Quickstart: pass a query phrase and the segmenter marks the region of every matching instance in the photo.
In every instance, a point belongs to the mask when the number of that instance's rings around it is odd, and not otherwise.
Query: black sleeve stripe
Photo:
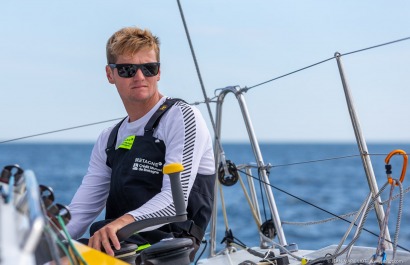
[[[186,149],[192,152],[194,148],[194,142],[190,143],[187,147],[186,145]]]

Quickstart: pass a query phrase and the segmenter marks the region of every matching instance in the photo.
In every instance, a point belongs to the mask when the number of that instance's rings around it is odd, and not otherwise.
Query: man
[[[101,133],[92,151],[88,170],[69,207],[73,218],[67,226],[69,232],[73,238],[80,238],[89,226],[106,206],[106,221],[98,231],[92,232],[88,245],[99,250],[104,249],[107,254],[114,255],[113,247],[117,250],[121,247],[115,232],[133,222],[157,216],[169,216],[175,213],[170,186],[170,181],[168,175],[162,175],[163,164],[181,163],[185,170],[180,174],[189,219],[194,222],[195,231],[187,231],[190,224],[184,226],[168,225],[158,228],[164,236],[146,239],[149,243],[154,243],[166,235],[193,236],[196,240],[197,248],[209,221],[211,213],[215,169],[211,138],[204,120],[199,111],[180,100],[172,100],[162,95],[157,88],[161,73],[159,39],[149,31],[133,27],[127,27],[116,32],[109,39],[106,46],[107,58],[106,75],[110,84],[115,84],[128,116],[116,126],[109,127]]]

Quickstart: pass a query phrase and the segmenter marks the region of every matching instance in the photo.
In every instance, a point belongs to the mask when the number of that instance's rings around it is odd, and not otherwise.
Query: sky
[[[257,137],[264,142],[338,142],[355,141],[337,65],[334,59],[285,77],[260,85],[264,82],[333,57],[336,51],[343,54],[391,41],[410,37],[410,1],[351,0],[317,1],[227,0],[181,0],[182,6],[206,93],[208,98],[213,98],[217,89],[231,86],[254,87],[244,94]],[[123,2],[94,0],[84,1],[17,1],[5,1],[0,11],[0,75],[1,79],[0,130],[0,142],[23,138],[11,142],[94,142],[103,128],[111,125],[126,114],[115,87],[107,82],[105,74],[105,41],[118,29],[128,26],[136,26],[150,29],[161,40],[161,77],[159,88],[163,95],[185,99],[188,103],[203,102],[204,98],[179,11],[177,1],[168,0],[132,1]],[[410,73],[410,39],[390,45],[347,55],[341,58],[365,140],[376,142],[410,142]],[[221,140],[237,142],[248,139],[239,108],[234,95],[228,95],[224,101]],[[198,106],[206,120],[213,135],[213,127],[205,103]],[[215,104],[211,103],[212,116],[215,117]],[[94,123],[101,123],[93,126],[81,126]],[[72,127],[82,127],[72,130],[63,130]]]

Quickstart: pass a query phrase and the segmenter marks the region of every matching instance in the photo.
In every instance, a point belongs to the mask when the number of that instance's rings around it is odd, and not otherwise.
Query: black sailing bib
[[[145,126],[143,136],[130,136],[120,145],[118,149],[115,149],[118,129],[123,121],[118,124],[113,130],[109,138],[107,146],[107,165],[112,168],[110,190],[106,205],[106,219],[115,219],[130,211],[138,208],[161,191],[163,176],[162,170],[165,160],[165,154],[166,148],[163,141],[154,137],[153,134],[154,129],[158,124],[161,117],[177,100],[173,99],[167,99],[153,115]]]
[[[153,132],[165,112],[181,99],[172,99],[168,98],[153,115],[145,126],[143,136],[137,136],[131,135],[116,149],[117,134],[120,126],[125,120],[125,119],[118,123],[113,129],[108,139],[106,152],[107,156],[106,164],[112,169],[109,195],[106,204],[106,219],[115,219],[141,206],[161,191],[163,178],[162,170],[165,160],[166,147],[162,140],[153,137]],[[159,228],[165,232],[182,233],[186,233],[195,237],[199,243],[202,239],[212,213],[214,182],[215,184],[215,175],[204,175],[198,173],[193,184],[188,200],[187,210],[188,214],[188,220],[184,222],[175,223]]]

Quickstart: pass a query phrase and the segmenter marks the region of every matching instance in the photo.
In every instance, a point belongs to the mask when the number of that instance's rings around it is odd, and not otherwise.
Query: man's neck
[[[136,102],[135,102],[130,106],[127,108],[126,106],[126,110],[128,114],[129,118],[129,122],[132,122],[137,120],[141,118],[149,112],[160,100],[163,96],[161,94],[157,94],[146,101]]]

